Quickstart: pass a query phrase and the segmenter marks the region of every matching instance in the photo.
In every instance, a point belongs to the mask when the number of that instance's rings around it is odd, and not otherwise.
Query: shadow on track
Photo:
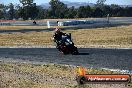
[[[80,53],[77,55],[89,55],[89,53]]]
[[[44,32],[53,31],[53,28],[48,28],[50,29],[26,29],[14,30],[0,30],[0,33],[10,33],[19,32],[23,33],[35,31],[35,32],[39,32],[44,31]]]

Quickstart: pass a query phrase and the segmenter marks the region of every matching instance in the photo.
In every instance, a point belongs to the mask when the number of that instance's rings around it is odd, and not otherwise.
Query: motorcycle
[[[64,54],[68,54],[77,55],[79,53],[77,47],[76,48],[71,38],[71,34],[65,34],[67,35],[62,35],[62,41],[60,41],[60,43],[57,49],[62,53]]]

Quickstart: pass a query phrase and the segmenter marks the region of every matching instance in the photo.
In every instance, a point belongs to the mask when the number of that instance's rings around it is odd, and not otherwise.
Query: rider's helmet
[[[62,31],[58,28],[57,28],[53,31],[56,33],[60,33]]]

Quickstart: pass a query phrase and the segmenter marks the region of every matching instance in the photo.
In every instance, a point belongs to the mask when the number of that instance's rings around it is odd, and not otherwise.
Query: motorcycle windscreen
[[[70,39],[66,39],[66,40],[65,44],[68,45],[72,45],[73,44],[71,40]]]

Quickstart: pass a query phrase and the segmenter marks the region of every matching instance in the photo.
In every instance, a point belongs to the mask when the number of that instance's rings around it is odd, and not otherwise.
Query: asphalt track
[[[127,70],[131,70],[132,72],[132,49],[108,49],[90,48],[80,48],[78,49],[80,53],[79,55],[64,55],[60,53],[57,49],[53,48],[0,48],[0,61],[9,61],[13,60],[13,61],[28,62],[46,63],[64,64],[71,65],[75,65],[75,66],[79,65],[88,67],[99,68],[105,68],[116,69]]]
[[[110,19],[110,23],[122,24],[125,23],[132,23],[132,17],[125,17],[115,18],[111,17]],[[28,25],[33,25],[33,22],[21,22],[15,21],[17,22],[10,22],[11,25],[19,25],[23,26]],[[93,20],[88,20],[90,21],[94,21],[98,23],[102,23],[100,22],[106,23],[107,19],[108,18],[97,18]],[[40,22],[36,20],[37,21],[37,25],[39,25],[42,26],[40,25],[47,26],[47,22]],[[57,21],[50,21],[50,25],[53,26],[57,26],[57,24],[58,26]],[[70,19],[73,20],[77,20],[75,19]],[[67,21],[66,19],[65,21]],[[0,21],[0,23],[1,23],[1,22]],[[90,24],[89,23],[89,25],[90,25]]]

